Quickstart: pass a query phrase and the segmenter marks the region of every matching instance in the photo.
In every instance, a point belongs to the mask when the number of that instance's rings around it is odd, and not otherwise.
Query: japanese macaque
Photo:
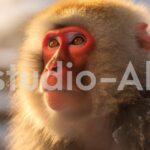
[[[20,52],[20,57],[18,62],[16,91],[12,103],[12,111],[14,115],[10,123],[11,127],[10,132],[10,150],[105,150],[148,150],[150,147],[150,102],[148,98],[148,90],[146,90],[146,63],[149,59],[150,49],[150,37],[148,30],[150,14],[145,7],[126,0],[78,0],[72,1],[67,0],[60,1],[43,11],[32,19],[26,31],[26,37]],[[133,65],[143,90],[134,85],[126,85],[122,90],[118,90],[126,69],[129,64]],[[32,90],[27,90],[21,82],[21,76],[22,72],[27,72],[28,76],[26,77],[30,84],[34,83],[33,74],[36,70],[39,74],[38,79],[39,83],[36,89]],[[58,77],[62,77],[62,90],[51,90],[47,87],[52,87],[59,81]],[[116,78],[118,82],[112,83],[100,82],[100,78]],[[91,81],[94,77],[85,74],[90,72],[95,75],[96,83],[94,87]],[[79,88],[75,78],[81,79],[80,84],[85,88]],[[82,79],[77,75],[85,71]],[[68,72],[72,74],[72,79],[68,78]],[[72,86],[68,86],[68,79],[72,84]],[[57,67],[59,62],[62,67]],[[92,86],[91,90],[88,85]]]

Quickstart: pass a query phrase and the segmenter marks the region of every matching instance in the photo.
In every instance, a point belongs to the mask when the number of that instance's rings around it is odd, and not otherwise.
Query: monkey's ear
[[[136,28],[137,28],[137,35],[138,41],[141,47],[147,50],[150,50],[150,35],[147,31],[148,25],[147,23],[142,22],[138,24]]]

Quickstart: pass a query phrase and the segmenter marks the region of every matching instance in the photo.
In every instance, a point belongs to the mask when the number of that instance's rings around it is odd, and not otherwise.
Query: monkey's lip
[[[55,90],[49,91],[45,91],[45,93],[58,92],[62,93],[60,92],[65,92],[68,93],[66,92],[71,93],[78,93],[79,94],[83,92],[81,91],[76,88],[75,88],[71,90],[69,90],[64,87],[62,90]]]
[[[68,109],[72,110],[78,107],[79,104],[80,106],[80,101],[81,99],[85,99],[84,96],[85,96],[83,92],[75,90],[69,91],[65,89],[61,91],[58,90],[45,92],[45,98],[46,102],[50,108],[56,111],[70,110]]]
[[[79,93],[79,94],[83,92],[80,90],[75,86],[71,89],[73,90],[68,90],[64,85],[64,88],[63,86],[61,90],[56,89],[54,90],[43,89],[45,90],[43,91],[47,93],[56,92],[70,92],[71,93],[72,92]]]

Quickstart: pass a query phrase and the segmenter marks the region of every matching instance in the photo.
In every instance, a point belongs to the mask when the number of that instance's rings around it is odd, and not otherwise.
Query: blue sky
[[[149,4],[150,4],[150,0],[134,0],[137,2],[145,2]]]

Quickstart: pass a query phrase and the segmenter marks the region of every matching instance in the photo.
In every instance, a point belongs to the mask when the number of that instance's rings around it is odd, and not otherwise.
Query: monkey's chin
[[[87,93],[85,93],[81,91],[82,92],[72,91],[63,90],[61,91],[51,91],[45,92],[45,99],[46,103],[50,109],[52,109],[57,112],[68,112],[79,113],[87,111],[89,111],[89,110],[91,106],[91,101],[87,95],[85,94]]]

